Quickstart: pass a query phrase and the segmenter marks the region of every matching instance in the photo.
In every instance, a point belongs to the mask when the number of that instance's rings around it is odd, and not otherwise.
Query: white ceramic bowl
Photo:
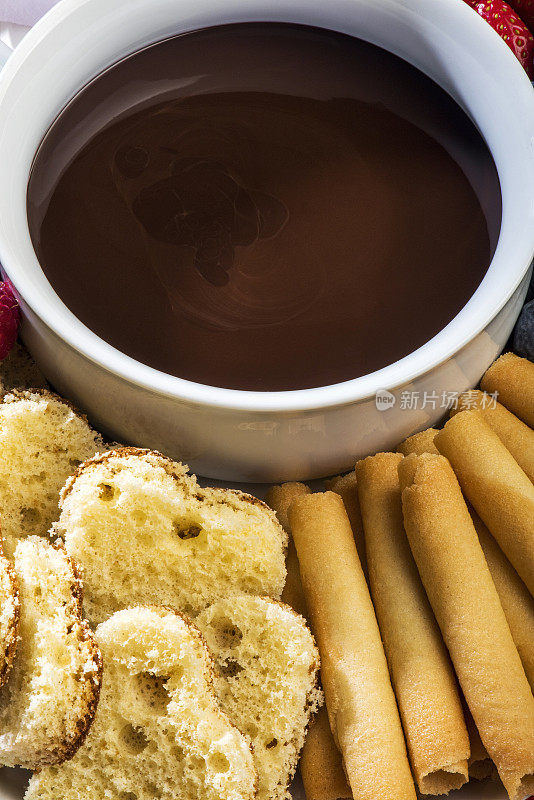
[[[509,49],[477,14],[457,0],[213,0],[62,0],[22,41],[0,76],[0,260],[21,298],[24,315],[23,338],[54,387],[86,411],[95,425],[119,441],[157,448],[188,463],[202,475],[230,480],[267,481],[323,476],[350,467],[358,456],[395,446],[402,438],[432,423],[444,414],[443,392],[457,392],[474,385],[505,344],[526,292],[534,249],[534,94],[531,84]],[[169,35],[216,24],[260,20],[305,23],[349,33],[386,48],[415,65],[446,89],[475,121],[488,142],[498,168],[503,196],[502,230],[492,264],[477,292],[453,321],[427,344],[394,364],[372,374],[332,386],[294,392],[262,393],[227,390],[197,384],[158,372],[122,354],[93,334],[60,301],[39,267],[29,236],[26,214],[26,188],[32,160],[41,139],[62,107],[86,81],[126,54]],[[390,389],[397,402],[382,412],[376,407],[375,392]],[[421,286],[421,303],[425,303],[425,286]]]

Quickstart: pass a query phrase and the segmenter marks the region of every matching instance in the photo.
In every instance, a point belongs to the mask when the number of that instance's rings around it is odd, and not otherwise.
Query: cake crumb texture
[[[259,778],[258,800],[290,800],[289,785],[296,769],[311,714],[317,711],[322,702],[322,692],[317,688],[319,656],[313,637],[302,618],[286,605],[267,598],[243,596],[218,601],[203,612],[196,621],[217,664],[218,674],[215,686],[223,708],[240,730],[248,736],[251,742]]]
[[[60,488],[80,463],[104,448],[101,436],[91,429],[86,419],[69,404],[46,390],[16,391],[5,395],[0,405],[0,517],[7,556],[12,555],[18,540],[28,535],[46,535],[51,525],[59,516],[58,501]]]
[[[66,485],[61,496],[61,516],[55,530],[64,539],[68,552],[83,566],[85,611],[93,624],[101,623],[116,611],[134,604],[147,605],[164,604],[193,617],[216,600],[235,594],[266,595],[279,599],[286,577],[284,556],[287,538],[274,513],[264,503],[238,491],[200,487],[184,466],[154,452],[132,448],[123,448],[94,458],[84,463]]]
[[[75,565],[62,547],[56,547],[39,537],[29,537],[18,542],[14,555],[14,566],[20,585],[20,641],[9,678],[0,691],[0,764],[35,769],[70,758],[83,741],[95,714],[100,688],[102,668],[101,656],[92,632],[81,615],[81,582]]]
[[[98,627],[96,634],[106,665],[101,697],[95,721],[85,743],[72,760],[58,767],[49,767],[32,777],[24,800],[212,800],[252,800],[256,793],[257,777],[249,744],[220,708],[213,689],[214,670],[206,646],[198,630],[186,619],[170,609],[137,607],[120,611]]]

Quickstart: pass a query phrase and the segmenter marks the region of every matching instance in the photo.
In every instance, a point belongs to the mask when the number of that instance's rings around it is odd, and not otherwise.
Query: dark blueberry
[[[534,361],[534,300],[530,300],[523,308],[516,325],[513,338],[513,349],[518,355]]]

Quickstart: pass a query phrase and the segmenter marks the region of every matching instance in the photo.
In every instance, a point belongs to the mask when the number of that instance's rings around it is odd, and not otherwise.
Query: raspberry
[[[8,355],[16,340],[21,317],[19,306],[9,282],[0,282],[0,361]]]

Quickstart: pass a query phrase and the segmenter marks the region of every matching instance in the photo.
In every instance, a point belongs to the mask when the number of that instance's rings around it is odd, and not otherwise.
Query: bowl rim
[[[500,297],[492,297],[492,304],[486,309],[480,308],[481,291],[486,283],[488,273],[461,311],[434,337],[417,349],[395,362],[369,374],[331,385],[288,391],[264,392],[229,389],[197,383],[161,372],[132,358],[108,344],[77,319],[63,303],[51,287],[48,297],[43,297],[17,267],[17,260],[0,244],[0,258],[7,274],[22,302],[49,328],[73,349],[105,370],[140,388],[194,405],[228,410],[256,412],[296,412],[342,406],[369,399],[381,389],[393,390],[413,381],[448,360],[484,330],[506,304],[520,285],[530,266],[534,255],[534,180],[531,192],[524,200],[525,218],[522,242],[517,244],[516,265],[511,270],[506,290]],[[390,0],[394,3],[423,8],[427,5],[438,6],[451,18],[451,26],[462,25],[472,41],[487,49],[487,58],[491,58],[494,74],[506,82],[513,81],[524,102],[524,119],[531,132],[531,148],[526,160],[527,171],[534,177],[534,90],[525,72],[509,48],[476,12],[457,0]],[[41,19],[19,44],[0,75],[0,97],[34,47],[42,45],[47,35],[78,9],[85,0],[63,0]],[[496,250],[489,269],[498,261],[501,271],[510,265],[501,251],[503,223]]]

